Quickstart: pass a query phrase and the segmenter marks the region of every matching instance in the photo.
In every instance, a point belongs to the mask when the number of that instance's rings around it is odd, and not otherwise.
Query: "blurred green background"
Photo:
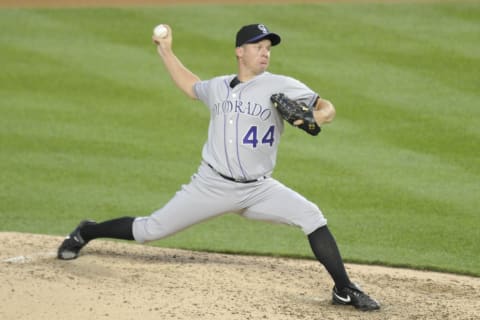
[[[167,202],[197,169],[208,126],[208,110],[199,102],[189,100],[172,84],[151,42],[152,28],[159,23],[169,23],[174,31],[174,50],[183,63],[202,78],[235,73],[234,36],[241,25],[261,22],[282,36],[283,44],[273,49],[270,71],[298,78],[335,104],[338,116],[316,139],[288,126],[281,145],[275,177],[318,204],[324,212],[346,261],[399,266],[480,275],[479,193],[480,169],[480,4],[466,3],[392,4],[216,5],[103,8],[0,9],[0,230],[65,235],[83,218],[102,220],[127,215],[147,215]],[[202,250],[314,258],[303,233],[295,228],[250,221],[231,214],[196,226],[153,245]]]

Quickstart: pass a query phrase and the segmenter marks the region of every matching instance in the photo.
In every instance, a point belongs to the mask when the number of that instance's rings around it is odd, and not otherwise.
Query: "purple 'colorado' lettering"
[[[257,117],[264,121],[268,120],[272,114],[272,110],[263,106],[260,104],[249,101],[246,102],[241,100],[226,100],[213,104],[212,112],[216,116],[223,114],[233,113],[237,113],[252,116]]]

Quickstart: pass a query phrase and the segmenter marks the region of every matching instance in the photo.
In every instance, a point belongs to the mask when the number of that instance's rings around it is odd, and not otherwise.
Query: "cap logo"
[[[269,32],[268,31],[266,27],[264,26],[266,25],[260,24],[259,23],[258,28],[261,32],[265,34]]]

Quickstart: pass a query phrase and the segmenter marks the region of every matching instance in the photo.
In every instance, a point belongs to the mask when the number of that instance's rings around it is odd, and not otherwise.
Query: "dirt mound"
[[[480,279],[454,275],[348,264],[347,268],[354,279],[382,303],[382,311],[370,313],[358,312],[351,307],[332,306],[330,296],[332,282],[322,267],[315,261],[278,258],[229,255],[160,248],[129,243],[97,240],[88,245],[77,260],[63,261],[55,259],[55,250],[63,238],[50,236],[16,233],[0,233],[0,283],[0,319],[117,319],[157,319],[276,319],[477,319],[480,308]]]

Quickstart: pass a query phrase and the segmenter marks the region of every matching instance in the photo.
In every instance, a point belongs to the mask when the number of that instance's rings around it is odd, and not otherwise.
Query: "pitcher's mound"
[[[275,320],[312,319],[477,319],[480,308],[480,279],[454,275],[348,264],[347,268],[353,280],[362,285],[363,289],[382,303],[382,309],[377,312],[362,312],[349,307],[331,305],[332,281],[317,261],[217,254],[151,247],[122,242],[96,240],[89,244],[78,259],[70,261],[58,261],[55,256],[56,249],[62,241],[61,237],[6,232],[0,234],[0,302],[0,319],[56,319],[83,320],[87,319],[144,320],[153,319],[220,320],[270,319]]]

